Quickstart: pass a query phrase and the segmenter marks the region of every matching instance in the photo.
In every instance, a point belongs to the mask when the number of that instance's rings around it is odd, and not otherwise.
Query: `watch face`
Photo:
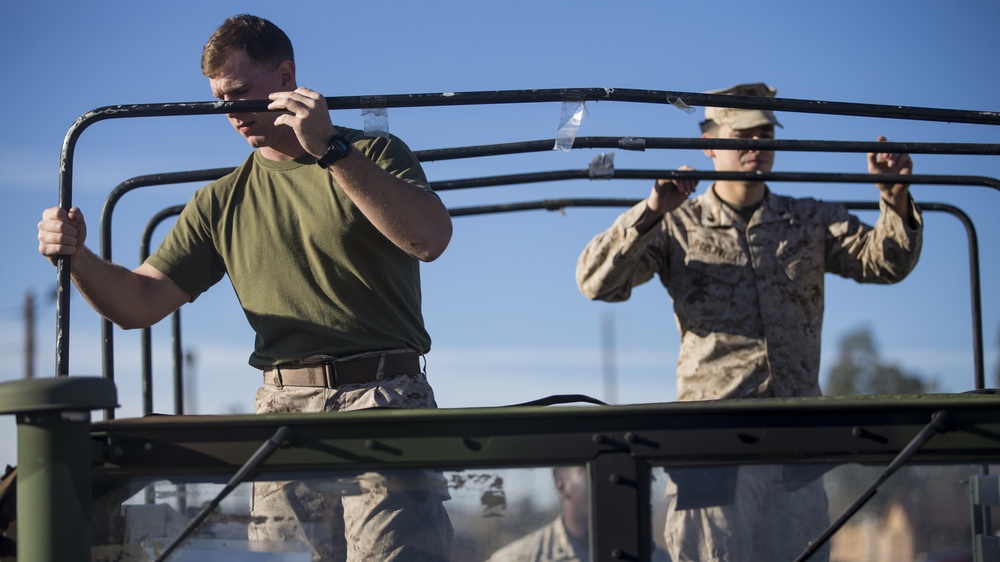
[[[343,136],[338,134],[331,139],[326,153],[322,157],[317,160],[317,164],[324,168],[328,167],[329,165],[338,160],[345,157],[350,153],[352,146]]]
[[[351,144],[342,136],[338,135],[332,140],[331,147],[342,156],[346,156],[349,152],[351,148]]]

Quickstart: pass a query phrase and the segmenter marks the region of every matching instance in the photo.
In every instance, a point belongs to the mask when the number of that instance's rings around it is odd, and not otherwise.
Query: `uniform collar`
[[[739,227],[776,222],[792,222],[792,214],[785,198],[775,196],[767,186],[759,209],[755,212],[748,225],[745,225],[742,217],[718,197],[713,183],[702,198],[704,210],[701,215],[701,223],[703,227],[710,228]]]
[[[552,554],[553,560],[581,560],[590,556],[580,556],[587,553],[577,553],[563,521],[563,517],[560,513],[553,525],[554,537],[552,548]]]

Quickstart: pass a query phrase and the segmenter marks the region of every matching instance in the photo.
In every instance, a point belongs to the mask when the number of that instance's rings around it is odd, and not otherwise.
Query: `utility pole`
[[[35,332],[34,322],[35,312],[35,301],[33,293],[29,290],[25,295],[24,313],[25,333],[25,379],[33,379],[35,370],[34,366],[35,346],[34,334]]]
[[[600,329],[601,335],[603,386],[604,401],[609,404],[615,404],[617,400],[616,346],[614,313],[610,310],[605,310],[601,316]]]
[[[184,362],[185,366],[184,373],[184,386],[183,390],[184,398],[184,404],[186,404],[185,413],[197,414],[199,406],[197,401],[196,382],[197,352],[189,349],[184,355]]]

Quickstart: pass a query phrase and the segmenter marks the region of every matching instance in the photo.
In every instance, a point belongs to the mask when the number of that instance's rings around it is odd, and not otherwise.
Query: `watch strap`
[[[324,155],[317,160],[317,164],[324,169],[343,158],[349,155],[352,149],[352,144],[341,134],[337,134],[330,139],[327,150]]]

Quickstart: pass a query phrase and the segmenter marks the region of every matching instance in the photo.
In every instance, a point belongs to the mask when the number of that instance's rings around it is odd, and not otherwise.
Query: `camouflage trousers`
[[[449,499],[446,481],[441,473],[430,471],[389,471],[333,478],[297,481],[263,481],[254,483],[248,536],[253,541],[298,542],[312,549],[314,562],[385,561],[441,562],[449,560],[454,529],[442,502]],[[371,408],[411,408],[436,407],[431,389],[422,372],[383,380],[328,388],[262,386],[256,393],[256,413],[274,413],[344,411]]]
[[[664,537],[672,562],[701,562],[718,561],[735,562],[795,560],[803,551],[829,524],[828,501],[821,476],[792,491],[787,490],[782,476],[783,466],[742,465],[738,468],[734,500],[723,505],[678,509],[678,484],[672,480],[667,486],[668,507]],[[810,562],[826,562],[829,558],[829,543],[808,558]]]

